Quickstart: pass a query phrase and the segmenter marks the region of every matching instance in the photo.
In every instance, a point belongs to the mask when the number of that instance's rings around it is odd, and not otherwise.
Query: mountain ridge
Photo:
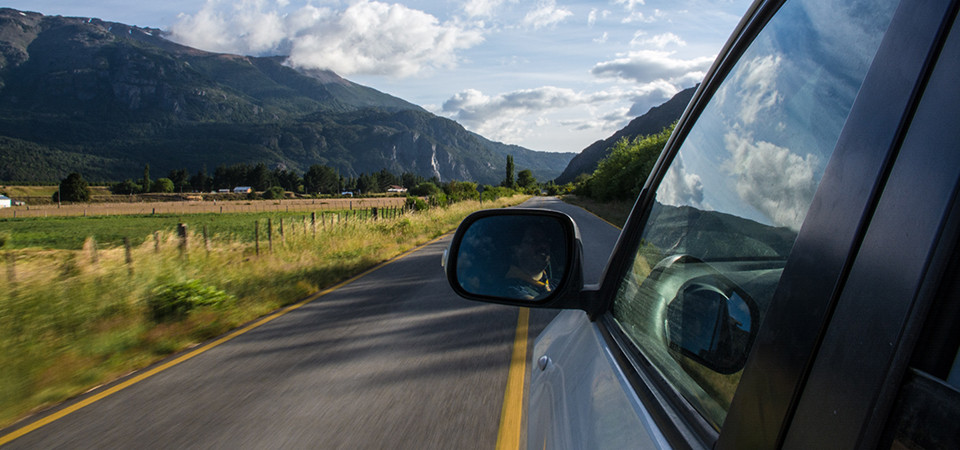
[[[455,179],[497,184],[503,177],[507,152],[518,152],[518,170],[530,168],[538,179],[550,180],[562,171],[574,154],[539,152],[490,141],[412,103],[346,80],[331,71],[295,69],[284,64],[284,57],[255,57],[205,52],[165,40],[162,31],[87,18],[50,16],[4,8],[0,10],[0,139],[0,179],[7,181],[57,181],[70,171],[80,171],[90,180],[118,180],[137,176],[146,163],[157,173],[185,167],[190,171],[237,163],[264,163],[304,172],[312,164],[330,165],[347,177],[387,169],[396,173],[408,172],[445,181]]]
[[[652,108],[646,113],[630,121],[629,124],[606,139],[596,141],[572,158],[568,165],[561,174],[554,180],[558,184],[565,184],[574,181],[580,174],[590,174],[595,171],[600,161],[608,156],[614,144],[623,139],[633,139],[639,136],[653,135],[658,133],[679,119],[697,88],[692,86],[679,92],[666,102]]]

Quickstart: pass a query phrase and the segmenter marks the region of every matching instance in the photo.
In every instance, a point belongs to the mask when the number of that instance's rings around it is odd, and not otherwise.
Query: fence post
[[[185,256],[187,252],[188,242],[187,224],[179,223],[178,226],[178,235],[180,239],[180,255],[181,257]]]
[[[316,212],[311,212],[311,225],[312,233],[315,237],[316,233]]]
[[[160,249],[160,242],[159,231],[156,231],[152,234],[154,234],[155,248],[155,253],[159,253]]]
[[[285,244],[285,239],[284,226],[283,219],[282,216],[279,220],[279,227],[281,242],[283,244]]]
[[[128,272],[131,276],[134,271],[133,264],[132,251],[129,237],[124,237],[123,240],[125,251],[125,261],[128,267]]]
[[[259,227],[259,220],[255,220],[255,253],[258,257],[260,253],[259,246],[259,234],[260,236]]]

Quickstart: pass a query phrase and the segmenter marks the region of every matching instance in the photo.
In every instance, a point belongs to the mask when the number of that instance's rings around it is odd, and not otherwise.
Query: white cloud
[[[672,80],[688,76],[692,73],[700,73],[701,78],[713,61],[715,57],[701,57],[687,60],[675,58],[673,52],[654,50],[640,50],[631,52],[612,61],[602,62],[595,65],[591,72],[598,77],[613,77],[629,81],[646,83],[658,80]]]
[[[584,93],[564,88],[546,86],[540,88],[520,90],[493,96],[488,96],[477,90],[471,89],[460,92],[443,103],[441,114],[456,120],[471,130],[493,139],[502,140],[519,140],[536,132],[535,126],[551,123],[547,115],[576,111],[577,120],[561,120],[557,122],[566,128],[579,130],[588,129],[615,129],[623,126],[628,119],[623,109],[598,117],[593,117],[594,107],[602,104],[627,100],[639,94],[637,90],[625,91],[602,91],[591,93]]]
[[[646,14],[641,11],[634,11],[629,13],[621,22],[625,24],[630,23],[644,23],[649,24],[654,23],[663,18],[666,17],[666,13],[663,11],[655,8],[652,14]]]
[[[642,115],[649,111],[653,107],[658,106],[673,97],[680,89],[672,83],[663,80],[659,80],[638,87],[630,98],[632,105],[627,114],[628,116],[635,117]]]
[[[692,206],[699,209],[711,209],[704,204],[703,186],[700,175],[686,172],[683,162],[682,156],[678,155],[668,170],[660,186],[657,191],[657,200],[662,204],[674,206]]]
[[[724,162],[724,168],[735,177],[736,190],[741,199],[751,205],[771,220],[774,225],[787,227],[795,231],[799,230],[816,190],[818,183],[816,176],[819,171],[820,160],[816,155],[808,154],[803,158],[787,149],[765,141],[756,141],[748,134],[744,135],[740,129],[727,133],[724,138],[725,147],[731,154],[730,159]]]
[[[492,17],[494,12],[505,0],[468,0],[464,5],[464,10],[469,17]]]
[[[769,109],[777,104],[781,97],[776,86],[776,80],[781,69],[781,56],[767,55],[746,62],[733,76],[733,80],[718,93],[721,104],[729,99],[740,103],[738,119],[742,125],[752,125],[757,119],[762,111]],[[735,89],[734,93],[729,93],[728,89]]]
[[[645,5],[645,0],[616,0],[614,4],[624,5],[626,9],[631,11],[635,9],[637,5]]]
[[[681,47],[688,45],[682,38],[673,33],[669,32],[653,36],[654,37],[646,37],[646,33],[642,31],[638,31],[630,42],[631,46],[651,46],[661,50],[672,44]]]
[[[545,28],[556,24],[573,15],[571,11],[563,8],[557,7],[555,0],[539,0],[535,8],[527,13],[522,21],[523,25],[535,29]]]
[[[214,0],[209,0],[196,15],[181,15],[180,20],[170,28],[174,39],[184,44],[211,51],[259,55],[289,53],[289,63],[298,67],[330,69],[342,75],[372,74],[402,77],[414,75],[433,68],[450,67],[456,65],[458,52],[482,42],[483,31],[455,20],[442,23],[433,15],[398,4],[390,4],[367,0],[357,1],[341,11],[307,5],[286,16],[280,12],[287,1],[247,0],[230,6]]]

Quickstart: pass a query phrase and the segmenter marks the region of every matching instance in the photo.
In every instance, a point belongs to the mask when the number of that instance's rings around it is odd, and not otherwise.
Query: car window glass
[[[614,319],[668,382],[717,429],[722,425],[750,347],[844,123],[895,8],[895,1],[866,1],[799,0],[786,2],[735,64],[690,131],[656,191],[656,198],[632,266],[619,286],[613,309]]]

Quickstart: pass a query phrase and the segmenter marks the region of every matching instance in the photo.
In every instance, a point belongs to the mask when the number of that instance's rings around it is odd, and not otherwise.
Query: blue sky
[[[7,0],[2,6],[54,15],[89,17],[170,31],[170,39],[202,50],[253,55],[289,55],[290,65],[331,69],[344,77],[423,106],[493,140],[543,151],[578,152],[593,142],[610,136],[633,118],[670,98],[675,92],[698,83],[751,2],[744,0],[627,0],[589,1],[541,0],[407,0],[398,2],[305,0],[230,0],[139,2],[124,0]]]

